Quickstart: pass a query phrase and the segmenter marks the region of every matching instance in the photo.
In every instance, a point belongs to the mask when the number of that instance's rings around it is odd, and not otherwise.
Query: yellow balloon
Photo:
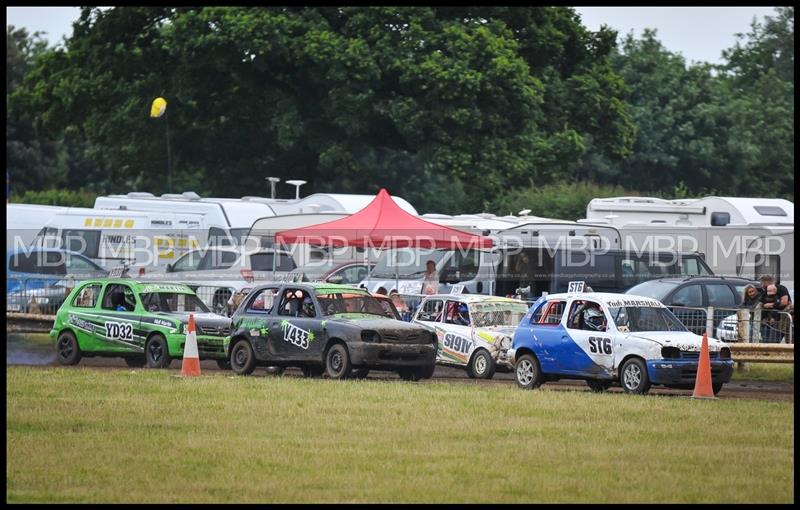
[[[151,106],[151,110],[150,115],[151,118],[155,118],[159,117],[163,115],[166,109],[167,103],[165,99],[161,97],[157,97],[153,102]]]

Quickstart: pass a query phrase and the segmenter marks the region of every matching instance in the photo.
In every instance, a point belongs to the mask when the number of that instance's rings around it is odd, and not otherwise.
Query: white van
[[[68,207],[33,204],[7,203],[7,217],[6,221],[7,229],[7,251],[11,251],[30,246],[30,245],[44,226],[48,223],[53,216],[68,209]]]
[[[83,208],[67,208],[51,217],[32,242],[33,246],[45,248],[63,248],[82,254],[108,270],[124,264],[134,268],[153,268],[166,265],[190,250],[206,244],[208,231],[202,215],[174,212],[117,211]]]

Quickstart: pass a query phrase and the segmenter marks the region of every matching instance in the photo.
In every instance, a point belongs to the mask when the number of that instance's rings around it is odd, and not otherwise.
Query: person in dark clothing
[[[752,284],[749,284],[744,288],[741,305],[742,307],[753,308],[761,303],[762,291]]]

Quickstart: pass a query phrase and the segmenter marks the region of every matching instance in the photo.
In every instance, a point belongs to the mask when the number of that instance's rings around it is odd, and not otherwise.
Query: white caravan
[[[202,215],[178,212],[109,210],[82,208],[67,208],[54,214],[33,240],[32,245],[38,247],[63,248],[80,253],[106,269],[110,269],[124,264],[134,268],[153,268],[164,266],[190,250],[204,245],[208,230]]]
[[[756,278],[764,274],[774,274],[788,289],[794,289],[794,204],[788,200],[767,198],[707,197],[700,199],[670,200],[648,197],[618,197],[591,200],[587,207],[587,217],[578,223],[604,224],[617,227],[623,238],[623,246],[630,249],[695,251],[705,254],[705,259],[716,275]]]

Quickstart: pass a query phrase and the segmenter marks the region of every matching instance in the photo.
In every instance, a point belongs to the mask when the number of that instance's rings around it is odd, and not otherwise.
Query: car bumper
[[[663,359],[661,360],[647,361],[648,376],[653,384],[659,384],[668,386],[687,387],[693,387],[697,378],[698,360],[673,360]],[[713,383],[726,383],[730,381],[732,376],[734,363],[733,360],[715,360],[711,362],[711,374]]]
[[[436,350],[434,344],[410,344],[406,345],[398,344],[377,343],[356,342],[347,345],[351,357],[351,361],[354,366],[369,367],[405,367],[433,365],[435,361]]]
[[[224,359],[227,357],[223,342],[226,337],[202,336],[197,336],[198,351],[199,359]],[[186,336],[182,334],[176,334],[174,335],[167,335],[167,339],[170,357],[175,358],[182,358],[186,340]]]

